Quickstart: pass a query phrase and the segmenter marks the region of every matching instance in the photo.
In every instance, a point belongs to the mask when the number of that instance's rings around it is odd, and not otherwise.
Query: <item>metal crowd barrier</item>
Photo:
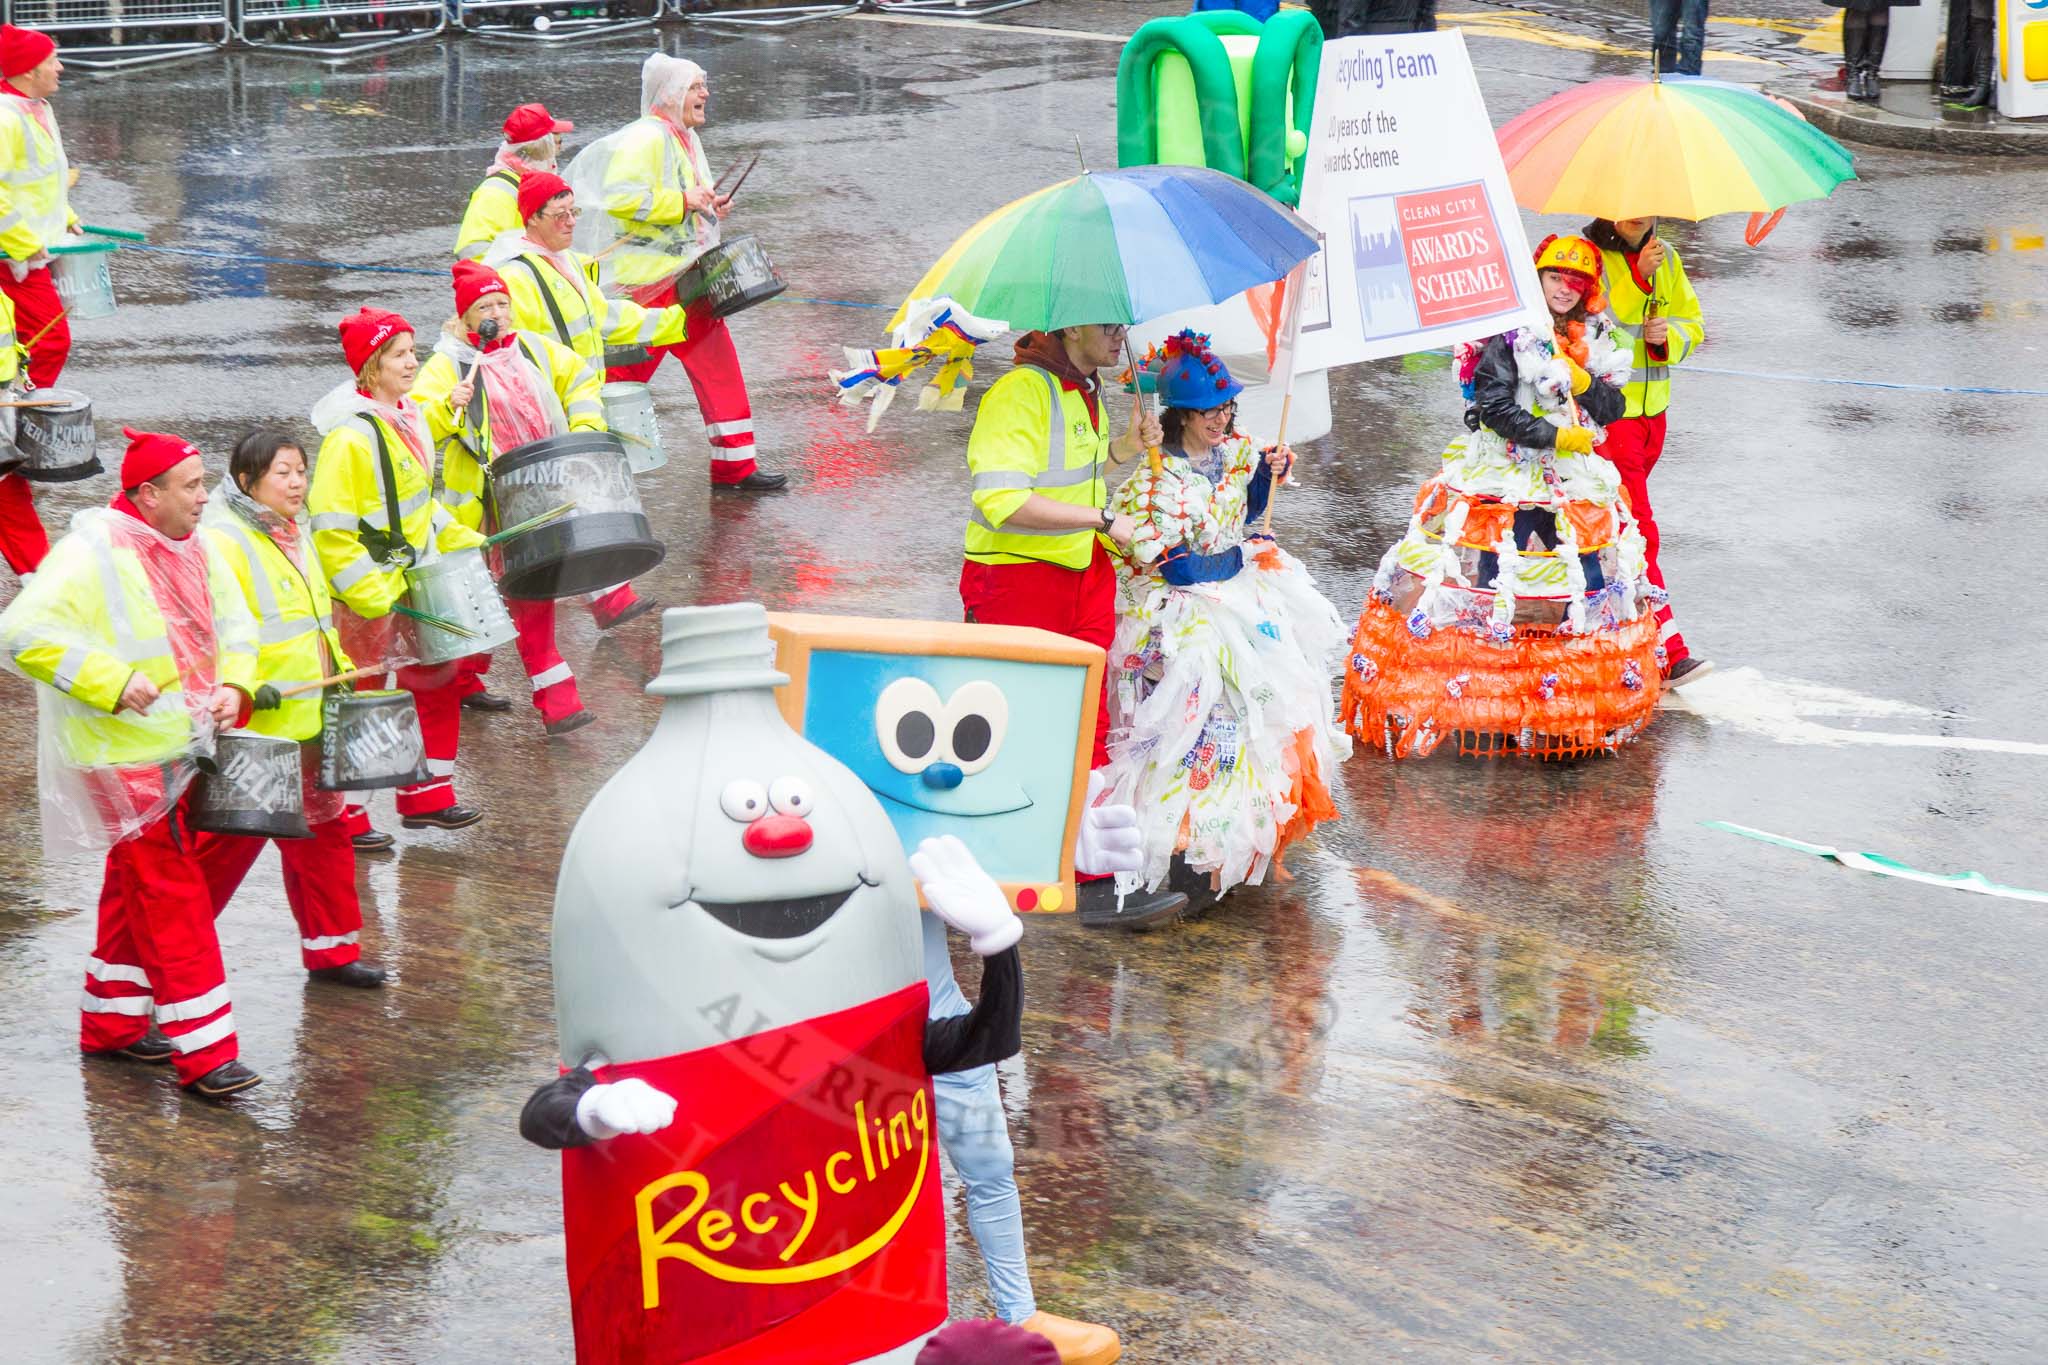
[[[558,42],[609,36],[649,28],[668,17],[669,0],[588,0],[584,4],[571,0],[457,0],[461,29],[485,38]]]
[[[227,44],[234,34],[226,0],[0,0],[0,18],[8,23],[44,31],[59,41],[65,63],[88,69],[118,69],[201,54]]]
[[[231,45],[333,60],[455,31],[496,39],[560,42],[618,35],[672,22],[752,28],[780,28],[862,12],[970,20],[1033,4],[1039,0],[828,0],[763,8],[715,8],[716,0],[0,0],[0,20],[48,32],[59,40],[65,62],[87,69],[120,69],[196,55]]]
[[[346,57],[438,35],[448,27],[445,0],[230,0],[236,10],[235,38],[255,49],[329,59]]]

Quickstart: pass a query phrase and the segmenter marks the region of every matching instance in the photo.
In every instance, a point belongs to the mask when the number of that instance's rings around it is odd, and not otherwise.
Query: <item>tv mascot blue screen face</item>
[[[880,799],[907,848],[928,837],[953,833],[965,842],[995,880],[1008,883],[1056,881],[1075,775],[1075,754],[1087,675],[1079,666],[999,659],[819,650],[812,652],[802,722],[804,735],[850,768]]]

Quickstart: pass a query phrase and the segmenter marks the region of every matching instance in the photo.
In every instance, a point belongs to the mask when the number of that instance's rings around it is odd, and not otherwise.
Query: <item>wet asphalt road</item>
[[[1109,939],[1055,918],[1029,924],[1026,1053],[1005,1071],[1040,1302],[1120,1327],[1130,1360],[2029,1360],[2048,1328],[2041,981],[2048,931],[2034,906],[1871,878],[1701,827],[1715,818],[2048,888],[2038,756],[1785,742],[1671,713],[1623,757],[1562,768],[1355,757],[1342,774],[1345,820],[1295,859],[1296,877],[1166,934]],[[376,997],[306,986],[270,855],[221,921],[244,1053],[268,1083],[234,1114],[183,1103],[162,1077],[78,1062],[73,1021],[99,871],[39,858],[29,686],[1,677],[0,1034],[7,1052],[0,1299],[12,1361],[563,1361],[570,1357],[555,1160],[517,1139],[516,1108],[554,1065],[547,933],[557,853],[582,804],[652,726],[653,628],[597,641],[586,617],[566,616],[566,648],[603,723],[550,745],[529,714],[467,719],[460,782],[489,820],[361,864],[369,953],[399,977]],[[1881,728],[2041,740],[2040,397],[1931,393],[1698,372],[1683,377],[1655,490],[1675,600],[1694,646],[1722,662],[1943,713]],[[473,43],[400,52],[338,71],[277,57],[211,59],[107,81],[72,80],[59,100],[86,220],[145,226],[160,245],[437,269],[505,106],[539,96],[594,136],[631,115],[643,38],[557,53]],[[891,304],[955,233],[993,205],[1072,172],[1076,134],[1092,165],[1113,164],[1113,41],[847,20],[767,36],[663,38],[713,71],[712,159],[762,150],[743,209],[802,299]],[[2044,181],[2030,166],[1871,152],[1832,202],[1796,207],[1762,250],[1743,246],[1738,221],[1672,228],[1708,310],[1702,369],[2042,389]],[[794,474],[786,497],[709,501],[699,481],[694,411],[673,368],[657,382],[673,461],[648,494],[672,554],[644,583],[672,603],[740,599],[844,613],[953,616],[967,418],[894,411],[875,435],[827,401],[821,373],[885,316],[870,309],[789,300],[736,320],[767,461]],[[124,252],[118,317],[82,326],[68,381],[94,394],[106,439],[124,423],[183,432],[216,452],[255,419],[295,418],[342,375],[331,322],[373,300],[429,325],[447,312],[440,280]],[[1333,376],[1336,425],[1280,508],[1283,535],[1349,613],[1460,409],[1441,367],[1391,362]],[[1496,121],[1621,57],[1489,36],[1471,40]],[[1818,64],[1774,30],[1715,26],[1708,43],[1783,63],[1715,74],[1783,76]],[[1013,23],[1128,33],[1147,7],[1078,1],[1016,12]],[[955,1196],[953,1298],[962,1315],[987,1306]],[[48,497],[46,514],[107,496],[105,480]],[[510,650],[493,672],[519,691]]]

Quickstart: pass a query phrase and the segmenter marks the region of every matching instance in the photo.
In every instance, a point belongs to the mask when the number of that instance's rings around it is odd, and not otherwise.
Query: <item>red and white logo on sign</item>
[[[1394,197],[1419,327],[1426,329],[1513,309],[1519,301],[1484,183],[1475,183]]]

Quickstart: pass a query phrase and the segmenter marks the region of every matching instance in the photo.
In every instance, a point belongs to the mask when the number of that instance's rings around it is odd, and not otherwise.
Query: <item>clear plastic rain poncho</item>
[[[55,151],[55,171],[38,167],[37,181],[56,187],[45,202],[16,190],[12,207],[22,214],[26,225],[40,237],[46,246],[63,242],[69,229],[68,191],[70,184],[70,168],[61,132],[49,102],[0,91],[0,104],[9,114],[37,124],[51,138]]]
[[[37,683],[40,792],[45,849],[53,856],[102,850],[138,833],[167,814],[196,775],[198,761],[212,757],[216,727],[209,708],[226,654],[256,655],[256,630],[228,571],[198,534],[174,541],[125,511],[90,507],[75,514],[70,530],[0,617],[0,663]],[[132,674],[146,671],[161,693],[144,713],[114,709]]]
[[[687,211],[680,202],[686,185],[710,187],[713,179],[700,135],[681,124],[681,102],[692,84],[706,78],[703,68],[689,60],[655,52],[642,66],[641,119],[589,145],[572,160],[566,176],[581,211],[574,237],[575,248],[599,260],[600,282],[608,292],[651,295],[720,240],[720,224],[715,214]],[[690,173],[686,183],[684,162],[687,157]]]
[[[534,364],[516,338],[507,338],[504,344],[481,353],[458,322],[451,322],[436,342],[434,353],[448,357],[465,376],[474,364],[486,397],[492,442],[497,453],[508,452],[528,443],[568,433],[567,419],[551,379]]]
[[[380,419],[401,438],[401,448],[391,451],[394,460],[409,454],[431,477],[435,469],[433,437],[419,405],[407,396],[394,406],[363,393],[352,378],[340,383],[314,403],[309,418],[322,438],[355,418]],[[399,615],[394,612],[372,619],[359,616],[336,594],[332,612],[343,649],[355,660],[363,663],[396,659],[403,653],[413,652],[398,638]],[[421,562],[431,561],[438,552],[430,536],[426,544],[412,547]]]
[[[290,519],[242,491],[230,477],[223,477],[215,488],[202,515],[203,526],[236,527],[251,536],[268,539],[307,580],[323,572],[312,541],[309,519],[303,513]],[[309,825],[318,825],[340,817],[347,802],[344,793],[319,788],[320,753],[317,744],[302,744],[302,810]],[[324,635],[318,635],[321,677],[333,675],[336,663],[327,648]],[[252,565],[253,571],[263,572],[261,565]]]

